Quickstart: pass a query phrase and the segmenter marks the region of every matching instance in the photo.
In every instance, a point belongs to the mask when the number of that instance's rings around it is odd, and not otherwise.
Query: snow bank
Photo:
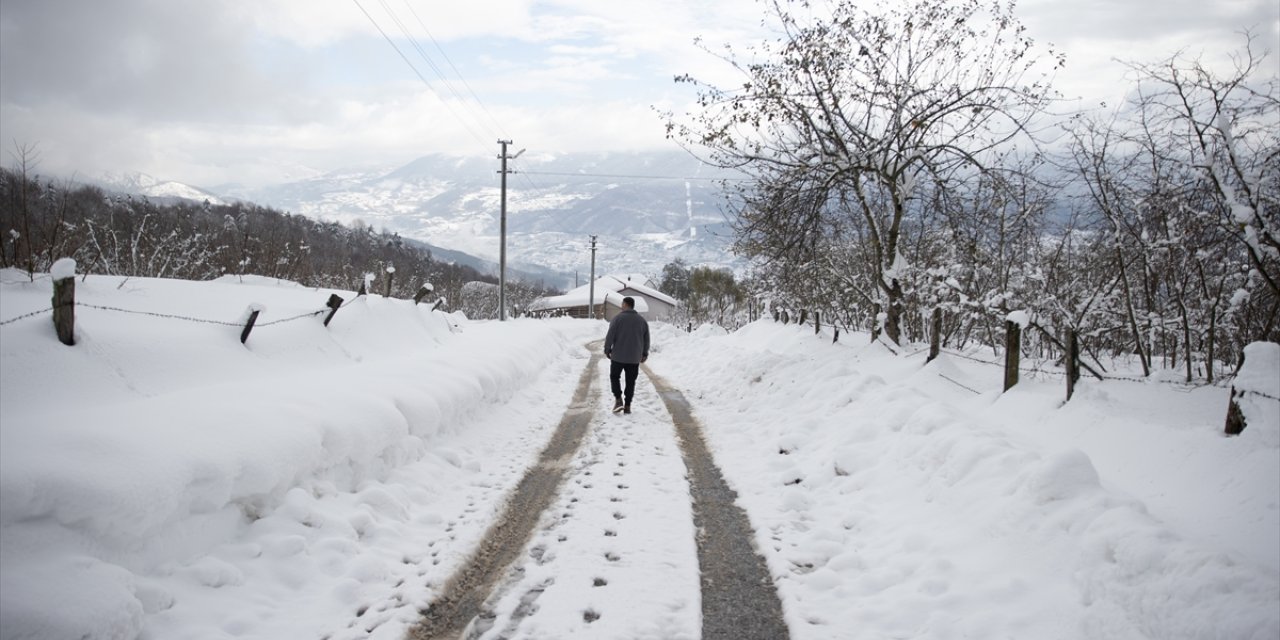
[[[1265,342],[1253,342],[1244,348],[1245,360],[1232,384],[1233,388],[1240,394],[1237,399],[1247,424],[1246,431],[1251,439],[1263,439],[1271,446],[1280,446],[1280,344]]]
[[[1212,387],[1188,393],[1169,386],[1137,383],[1089,383],[1064,407],[1060,382],[1027,381],[1001,395],[999,369],[945,356],[925,366],[922,356],[892,356],[857,334],[834,346],[804,329],[761,320],[725,337],[674,335],[666,350],[681,359],[657,358],[649,364],[700,399],[698,410],[719,464],[744,503],[779,589],[794,638],[898,637],[1139,638],[1274,638],[1280,635],[1280,570],[1277,566],[1280,449],[1266,441],[1223,438],[1220,433],[1227,390]]]
[[[451,469],[480,462],[432,446],[467,430],[549,371],[565,373],[551,364],[580,349],[583,338],[567,323],[474,324],[455,334],[460,322],[407,301],[337,292],[349,301],[326,329],[319,314],[273,325],[267,323],[320,309],[330,293],[256,278],[206,283],[93,276],[78,285],[78,302],[191,318],[182,319],[81,307],[77,312],[78,346],[58,344],[46,315],[2,327],[0,381],[4,391],[0,433],[0,636],[7,638],[133,638],[142,634],[146,619],[196,597],[185,589],[226,590],[249,580],[232,551],[210,554],[256,529],[253,554],[277,557],[276,568],[289,567],[317,541],[340,545],[373,533],[379,514],[404,520],[407,494],[373,490],[407,467],[430,458]],[[6,318],[48,305],[50,279],[25,284],[5,271],[1,300]],[[342,513],[327,518],[317,508],[317,497],[344,495],[369,505],[365,522]],[[240,345],[237,322],[258,301],[268,302],[248,343]],[[378,579],[389,570],[382,560],[347,569],[356,585]],[[317,570],[294,568],[297,589]],[[176,634],[187,638],[194,631],[178,622]],[[231,320],[223,326],[197,320]]]

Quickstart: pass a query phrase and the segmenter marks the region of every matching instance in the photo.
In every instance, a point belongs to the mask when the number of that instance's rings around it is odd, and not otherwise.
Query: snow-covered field
[[[265,306],[258,325],[320,309],[330,292],[255,277],[204,283],[93,276],[77,284],[77,346],[57,343],[48,313],[0,326],[0,638],[399,638],[481,536],[564,413],[588,355],[583,344],[603,335],[604,323],[566,320],[473,323],[400,300],[364,296],[341,309],[327,329],[317,315],[255,329],[243,346],[238,327],[94,308],[86,304],[236,323],[252,302]],[[650,366],[686,391],[715,455],[757,530],[757,543],[773,572],[794,638],[1278,638],[1280,630],[1280,407],[1254,400],[1268,416],[1234,439],[1221,436],[1227,389],[1085,379],[1075,399],[1063,406],[1061,380],[1028,380],[1002,396],[998,369],[946,355],[926,367],[922,354],[894,356],[856,335],[835,346],[798,327],[760,321],[731,335],[707,326],[691,334],[656,325]],[[685,482],[672,429],[651,386],[642,377],[635,416],[614,416],[601,407],[562,492],[500,594],[485,637],[688,637],[698,627],[696,564]],[[51,280],[0,271],[0,321],[49,307]]]
[[[793,635],[798,638],[1276,638],[1280,633],[1280,421],[1274,411],[1235,439],[1221,435],[1228,393],[1220,388],[1186,389],[1165,384],[1087,380],[1065,407],[1062,380],[1025,381],[1002,396],[1000,369],[945,355],[926,366],[923,353],[895,357],[863,335],[847,338],[857,346],[831,345],[807,328],[759,322],[730,335],[706,326],[687,339],[669,328],[656,338],[664,347],[651,366],[682,387],[695,404],[726,478],[738,489],[780,590]]]

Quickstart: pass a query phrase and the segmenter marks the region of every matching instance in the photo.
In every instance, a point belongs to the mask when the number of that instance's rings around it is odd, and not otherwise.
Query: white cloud
[[[5,143],[38,143],[44,171],[62,174],[134,169],[202,185],[269,182],[301,172],[363,164],[393,164],[434,152],[494,155],[499,134],[533,150],[558,151],[653,148],[668,145],[653,103],[682,113],[693,100],[692,87],[672,83],[673,76],[685,73],[723,85],[736,81],[731,67],[692,44],[699,36],[712,51],[733,42],[737,51],[769,34],[759,23],[763,4],[738,0],[659,0],[625,3],[590,0],[485,0],[445,3],[413,0],[230,0],[116,0],[107,4],[63,0],[5,0],[0,6],[0,129]],[[1186,47],[1216,57],[1239,47],[1238,29],[1257,25],[1279,51],[1280,11],[1271,0],[1226,0],[1206,7],[1197,0],[1081,0],[1025,0],[1018,8],[1034,38],[1055,43],[1069,58],[1057,81],[1064,94],[1114,102],[1129,90],[1124,68],[1112,59],[1156,60]],[[466,84],[452,76],[453,92],[439,80],[386,12],[388,7],[445,75],[454,73],[427,36],[427,28],[465,76]],[[359,9],[364,6],[431,84],[425,87]],[[488,110],[477,108],[469,93],[478,93]]]

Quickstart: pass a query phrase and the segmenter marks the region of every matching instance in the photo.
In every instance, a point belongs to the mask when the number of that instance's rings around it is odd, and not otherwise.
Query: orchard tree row
[[[411,298],[424,283],[430,283],[449,309],[465,308],[472,317],[497,317],[497,307],[466,303],[463,286],[470,282],[497,282],[470,267],[434,260],[430,251],[395,234],[358,224],[350,227],[333,222],[323,222],[247,203],[215,204],[184,201],[161,203],[142,197],[108,193],[96,187],[41,179],[28,173],[30,150],[19,150],[14,170],[0,168],[0,268],[13,267],[33,274],[47,271],[53,262],[62,257],[75,258],[81,273],[127,276],[207,280],[226,275],[253,274],[296,281],[304,286],[356,290],[369,272],[375,276],[374,292],[384,293],[386,280],[390,275],[393,297]],[[522,306],[545,292],[542,287],[509,282],[511,303]]]
[[[678,325],[711,323],[722,326],[734,327],[744,320],[744,312],[749,301],[746,289],[729,269],[706,266],[691,267],[682,259],[678,258],[664,266],[659,279],[659,289],[681,302],[672,321]]]
[[[1083,336],[1087,357],[1135,357],[1145,372],[1174,367],[1189,380],[1209,378],[1234,365],[1245,343],[1280,339],[1280,98],[1275,61],[1247,31],[1227,66],[1179,53],[1159,62],[1128,64],[1134,83],[1124,103],[1095,111],[1069,112],[1051,85],[1065,58],[1029,38],[1009,4],[954,0],[815,3],[781,0],[768,6],[781,37],[745,53],[717,53],[739,71],[742,81],[731,87],[712,86],[685,75],[675,80],[698,86],[699,107],[689,114],[668,114],[668,134],[711,163],[742,170],[750,179],[729,187],[737,221],[735,250],[753,261],[752,292],[776,304],[818,311],[846,326],[868,329],[897,345],[924,339],[935,309],[942,310],[944,343],[958,348],[982,343],[999,351],[1009,312],[1027,312],[1033,348],[1051,351],[1068,328]]]

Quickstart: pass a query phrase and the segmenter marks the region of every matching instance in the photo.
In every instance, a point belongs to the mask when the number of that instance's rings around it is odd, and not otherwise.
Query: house
[[[595,283],[595,317],[610,320],[620,312],[623,297],[631,296],[635,301],[637,311],[648,320],[671,320],[678,304],[676,300],[659,291],[644,276],[608,276],[598,278]],[[561,315],[580,318],[589,318],[588,303],[591,288],[589,283],[559,296],[540,298],[529,306],[529,314],[542,317]]]

